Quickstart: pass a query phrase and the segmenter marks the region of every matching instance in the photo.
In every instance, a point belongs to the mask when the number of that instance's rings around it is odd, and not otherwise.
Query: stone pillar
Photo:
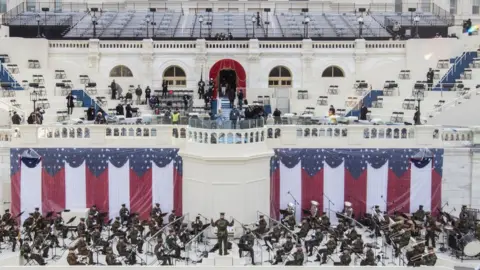
[[[154,57],[153,44],[153,40],[151,39],[144,39],[143,42],[143,49],[141,55],[145,70],[145,80],[147,80],[143,83],[148,83],[149,85],[153,85],[153,63]]]
[[[99,50],[100,48],[99,39],[90,39],[89,42],[88,62],[88,67],[92,70],[90,71],[98,72],[99,70],[100,54]]]
[[[312,62],[314,58],[313,48],[313,44],[311,39],[305,39],[303,40],[302,59],[302,75],[301,88],[306,89],[315,89],[316,85],[310,85],[309,82],[311,82],[313,77],[318,74],[313,74],[312,63]],[[316,71],[319,72],[321,71]]]
[[[196,46],[195,67],[195,72],[194,77],[195,75],[196,80],[199,80],[201,76],[206,86],[206,83],[209,79],[209,70],[207,66],[207,58],[206,47],[206,43],[205,39],[198,39],[196,42]]]
[[[355,51],[354,55],[355,63],[355,74],[354,79],[364,79],[363,77],[365,73],[363,71],[363,66],[365,61],[367,57],[366,48],[366,41],[363,39],[356,39],[355,42]]]
[[[249,41],[248,64],[247,71],[246,69],[247,77],[247,83],[246,87],[249,88],[253,88],[258,87],[258,83],[261,83],[261,77],[259,76],[259,72],[256,71],[260,70],[260,52],[259,43],[258,39],[250,39]],[[249,94],[247,90],[245,94]],[[247,95],[244,97],[248,99]]]
[[[231,216],[243,223],[254,223],[257,219],[257,210],[269,215],[270,211],[270,160],[273,155],[273,151],[267,147],[266,141],[261,142],[241,144],[209,144],[194,142],[187,142],[184,148],[179,153],[183,160],[183,212],[194,216],[199,213],[208,218],[218,218],[220,212],[225,212],[228,220]],[[250,132],[253,130],[242,130],[242,132]]]

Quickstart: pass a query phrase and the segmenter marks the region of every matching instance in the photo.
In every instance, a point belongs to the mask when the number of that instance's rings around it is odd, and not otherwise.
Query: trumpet
[[[419,254],[412,257],[411,258],[410,260],[412,261],[416,261],[420,260],[429,255],[430,255],[429,253],[425,253],[423,254]]]

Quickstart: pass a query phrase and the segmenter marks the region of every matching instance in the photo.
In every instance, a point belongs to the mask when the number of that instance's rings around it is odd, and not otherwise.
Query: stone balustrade
[[[358,147],[390,148],[395,147],[448,147],[472,145],[475,139],[475,128],[446,128],[438,126],[387,126],[377,125],[373,126],[361,125],[274,125],[244,129],[210,129],[180,125],[50,125],[37,126],[33,125],[20,125],[10,129],[0,129],[0,140],[12,146],[23,146],[28,145],[40,147],[56,146],[69,147],[74,145],[80,147],[93,146],[144,147],[154,145],[161,145],[165,147],[180,147],[186,143],[193,144],[197,143],[206,144],[268,144],[270,148],[283,147]]]

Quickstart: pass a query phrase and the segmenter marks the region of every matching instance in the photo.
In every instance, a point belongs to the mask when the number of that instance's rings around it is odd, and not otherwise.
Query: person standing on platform
[[[234,225],[234,221],[228,222],[225,218],[225,213],[221,212],[223,213],[220,213],[220,219],[219,219],[214,222],[212,218],[211,221],[211,225],[217,228],[217,243],[219,246],[219,255],[228,255],[227,249],[228,237],[228,227]]]

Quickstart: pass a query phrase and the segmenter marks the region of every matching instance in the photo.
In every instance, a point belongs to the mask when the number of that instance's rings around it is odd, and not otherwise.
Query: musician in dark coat
[[[116,255],[113,253],[113,249],[111,247],[107,247],[106,251],[107,253],[105,260],[106,260],[107,265],[122,265],[122,263],[117,261],[116,259]]]
[[[419,205],[419,209],[413,214],[413,218],[416,220],[421,221],[423,222],[425,218],[425,211],[423,209],[423,205]]]
[[[324,235],[321,228],[319,227],[315,229],[315,232],[313,236],[312,234],[312,239],[305,241],[305,247],[306,251],[308,254],[308,256],[312,256],[313,248],[320,245],[320,244],[323,240]]]
[[[212,218],[211,223],[211,225],[217,228],[217,243],[218,243],[220,247],[219,251],[219,255],[228,255],[227,249],[228,235],[228,227],[234,225],[234,221],[228,222],[225,218],[225,213],[221,212],[223,213],[220,213],[220,219],[214,222]]]
[[[130,213],[129,209],[125,206],[127,205],[125,204],[120,205],[122,206],[120,210],[119,211],[119,215],[121,220],[121,224],[122,224],[126,221],[129,221]]]
[[[85,265],[85,264],[78,261],[78,258],[76,254],[75,255],[75,251],[72,247],[72,249],[70,249],[68,254],[67,257],[67,261],[69,265]]]
[[[290,266],[303,266],[304,256],[301,243],[296,245],[297,250],[293,253],[293,259],[289,261],[287,261],[285,265]]]
[[[340,256],[340,262],[334,262],[334,266],[335,265],[347,266],[350,265],[351,261],[351,255],[349,251],[348,250],[344,250]]]
[[[266,233],[268,231],[267,227],[267,223],[263,215],[260,215],[259,218],[258,222],[257,227],[254,232],[258,235],[262,235]]]
[[[96,226],[95,227],[94,231],[91,236],[94,247],[95,246],[101,246],[102,248],[102,254],[105,255],[107,254],[107,247],[109,246],[109,242],[102,239],[104,238],[101,237],[100,226],[98,225]]]
[[[143,253],[143,246],[144,242],[140,235],[140,233],[136,227],[137,226],[133,226],[130,231],[130,233],[128,236],[129,240],[130,238],[130,243],[137,246],[137,249],[139,253]]]
[[[437,256],[436,255],[433,247],[428,247],[428,253],[423,258],[423,264],[427,266],[435,266],[437,260]]]
[[[168,262],[168,265],[172,265],[172,261],[170,256],[165,253],[165,250],[163,242],[163,238],[159,238],[158,237],[156,246],[154,248],[154,253],[156,256],[158,261],[162,261],[162,265],[167,265]]]
[[[435,239],[436,237],[436,231],[439,230],[436,225],[436,221],[435,217],[432,217],[430,213],[431,212],[427,212],[427,216],[425,224],[426,226],[426,234],[425,238],[426,242],[426,246],[429,246],[430,240],[434,249],[436,245]]]
[[[255,258],[253,249],[255,238],[253,234],[252,234],[250,230],[246,230],[244,235],[240,238],[239,247],[239,256],[242,257],[243,257],[243,251],[247,251],[250,255],[252,259],[252,265],[255,265],[254,256]]]
[[[170,249],[174,250],[174,254],[173,257],[176,258],[181,258],[180,253],[181,255],[181,249],[177,242],[178,242],[178,238],[176,234],[175,230],[171,230],[170,229],[169,234],[166,239],[166,243],[169,248]]]
[[[286,254],[291,252],[291,251],[294,247],[294,243],[292,242],[292,238],[289,234],[289,236],[287,236],[287,240],[283,245],[281,249],[277,250],[276,256],[275,257],[275,261],[271,264],[274,265],[275,265],[283,261],[282,256]]]
[[[375,258],[375,256],[373,250],[369,247],[368,247],[366,252],[366,256],[365,259],[361,261],[360,265],[363,266],[376,266],[377,264]]]
[[[326,244],[326,248],[320,249],[319,248],[317,255],[317,259],[314,261],[320,261],[320,257],[321,259],[321,264],[325,264],[327,259],[327,256],[332,255],[335,250],[337,246],[337,244],[333,235],[330,235],[329,238],[328,242]]]

